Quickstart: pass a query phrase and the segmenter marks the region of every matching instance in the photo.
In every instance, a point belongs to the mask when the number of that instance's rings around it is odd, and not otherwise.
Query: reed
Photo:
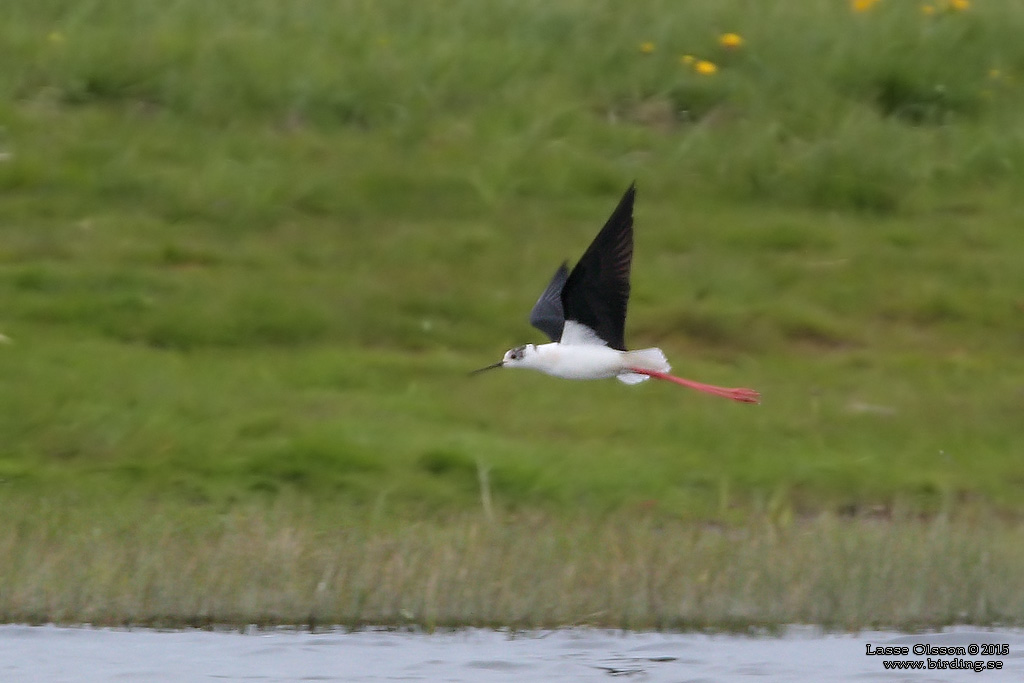
[[[402,524],[356,520],[343,509],[292,503],[267,509],[241,506],[222,514],[183,514],[177,506],[134,504],[131,517],[111,518],[105,506],[20,508],[0,532],[0,617],[3,621],[163,626],[289,625],[307,627],[382,625],[432,628],[470,626],[530,628],[587,624],[609,628],[746,630],[809,622],[840,630],[875,628],[915,629],[958,623],[1005,625],[1024,623],[1024,603],[1017,584],[1024,556],[1024,527],[1019,522],[915,517],[843,519],[828,515],[780,523],[763,517],[739,526],[676,522],[648,517],[556,518],[535,514],[503,515],[491,523],[476,514]]]

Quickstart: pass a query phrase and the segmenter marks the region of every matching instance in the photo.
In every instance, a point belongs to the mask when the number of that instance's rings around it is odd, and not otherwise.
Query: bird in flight
[[[560,266],[530,313],[530,323],[550,338],[552,342],[538,345],[527,344],[510,349],[499,362],[477,370],[473,374],[497,368],[526,368],[564,379],[588,380],[614,377],[627,384],[636,384],[652,377],[741,402],[759,403],[760,393],[748,388],[726,388],[693,381],[668,374],[671,368],[662,350],[655,348],[627,351],[624,339],[625,320],[630,288],[630,274],[633,249],[633,207],[636,187],[634,183],[627,190],[609,219],[570,273],[566,263]]]

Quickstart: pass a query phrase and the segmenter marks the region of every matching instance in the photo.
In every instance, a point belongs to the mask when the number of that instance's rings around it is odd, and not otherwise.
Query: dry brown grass
[[[827,516],[780,525],[761,520],[730,528],[636,517],[565,521],[541,516],[501,517],[493,524],[473,517],[412,522],[401,527],[345,518],[345,512],[285,506],[214,514],[150,505],[113,519],[98,514],[99,507],[31,505],[3,501],[5,523],[0,529],[0,617],[5,621],[181,626],[262,624],[329,625],[507,626],[517,628],[579,624],[640,629],[739,628],[809,622],[842,629],[881,627],[911,628],[952,623],[1024,624],[1024,594],[1019,590],[1024,560],[1024,525],[1018,522],[937,519],[839,519]]]

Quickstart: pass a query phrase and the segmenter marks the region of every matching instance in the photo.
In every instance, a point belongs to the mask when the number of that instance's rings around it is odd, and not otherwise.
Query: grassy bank
[[[843,520],[827,515],[786,525],[756,519],[740,527],[682,524],[653,518],[552,518],[528,513],[490,523],[468,515],[394,525],[365,519],[328,519],[338,506],[312,507],[297,500],[267,508],[237,507],[211,520],[173,506],[122,505],[124,517],[110,518],[108,505],[95,508],[98,515],[74,513],[45,500],[26,518],[0,531],[0,616],[4,621],[145,625],[170,627],[239,624],[326,626],[417,625],[429,628],[470,625],[527,628],[579,625],[640,629],[737,629],[812,622],[836,629],[937,627],[954,623],[1019,624],[1024,616],[1018,573],[1024,558],[1024,530],[1019,523],[939,518],[926,521],[912,518]]]
[[[408,604],[352,603],[352,582],[332,585],[322,619],[353,623],[409,613],[428,623],[473,623],[569,623],[606,610],[600,621],[649,625],[726,624],[738,610],[751,620],[868,623],[838,602],[829,613],[808,611],[825,593],[800,594],[795,567],[754,579],[715,562],[752,566],[761,543],[780,555],[821,552],[878,557],[872,545],[907,547],[902,562],[947,582],[926,542],[946,523],[963,572],[979,557],[1000,558],[990,578],[1000,581],[1020,558],[1002,543],[1020,532],[1012,523],[1024,510],[1020,415],[1024,414],[1024,118],[1024,8],[1008,0],[924,13],[912,3],[883,1],[860,13],[847,3],[635,2],[627,12],[611,2],[134,2],[13,2],[0,28],[5,67],[0,74],[0,502],[13,582],[0,582],[7,618],[75,620],[305,619],[316,601],[309,588],[344,549],[365,573],[399,560],[374,548],[409,545],[418,563]],[[630,181],[639,186],[634,284],[627,343],[662,346],[683,377],[762,391],[763,406],[735,405],[668,386],[562,382],[528,373],[465,377],[515,344],[541,339],[525,317],[557,262],[578,257]],[[491,611],[462,602],[444,571],[459,546],[524,544],[536,532],[578,567],[597,562],[608,543],[649,548],[629,566],[673,567],[658,600],[640,609],[632,592],[603,608],[583,598],[547,613],[516,587]],[[241,552],[272,546],[290,534],[316,560],[281,606],[245,582]],[[945,610],[880,611],[879,623],[1023,620],[1020,609],[980,579]],[[477,605],[541,575],[568,582],[554,549],[534,575],[487,575],[511,556],[484,558],[466,581]],[[197,594],[153,574],[196,546]],[[45,576],[76,588],[65,594],[32,581],[29,558],[62,557]],[[718,606],[693,603],[703,571],[724,576]],[[79,511],[101,538],[62,533]],[[621,570],[610,560],[591,589],[599,596]],[[146,552],[119,557],[106,529]],[[152,577],[153,600],[136,584],[119,599],[130,576]],[[681,553],[653,550],[663,527]],[[750,597],[751,612],[725,599],[731,590]],[[220,584],[213,577],[222,556],[235,563]],[[782,585],[759,600],[742,586]],[[498,521],[494,527],[469,520],[485,513],[483,499]],[[848,590],[878,592],[888,576]],[[58,501],[41,517],[28,501]],[[672,557],[704,557],[685,571]],[[890,529],[876,520],[904,511]],[[839,567],[811,553],[811,565]]]

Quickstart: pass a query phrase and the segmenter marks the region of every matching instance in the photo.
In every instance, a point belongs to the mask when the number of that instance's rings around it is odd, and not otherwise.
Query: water
[[[631,681],[728,683],[734,681],[910,681],[917,683],[1024,680],[1024,631],[956,628],[937,633],[909,635],[887,632],[863,632],[859,634],[825,634],[807,627],[792,628],[782,637],[654,633],[625,633],[586,629],[532,632],[518,635],[482,630],[429,634],[380,631],[312,633],[280,630],[245,633],[232,632],[128,630],[0,625],[0,681],[51,683],[206,681],[457,681],[484,683],[508,681]],[[867,642],[873,646],[929,644],[936,646],[1007,643],[1008,655],[964,657],[960,659],[1003,662],[1003,671],[932,670],[886,671],[882,660],[926,661],[926,656],[889,657],[865,655]],[[952,661],[953,655],[931,658]]]

